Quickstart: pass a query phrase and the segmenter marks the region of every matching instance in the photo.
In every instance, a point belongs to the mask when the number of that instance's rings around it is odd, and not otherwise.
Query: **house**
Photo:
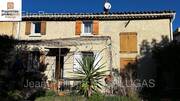
[[[116,68],[120,70],[124,68],[130,62],[134,61],[140,54],[140,48],[142,40],[146,40],[150,42],[154,39],[161,41],[161,36],[166,36],[173,41],[172,23],[175,16],[175,11],[153,11],[151,12],[117,12],[105,14],[103,13],[69,13],[65,14],[59,13],[47,13],[35,14],[27,13],[23,15],[22,21],[18,22],[0,22],[0,33],[14,36],[17,39],[25,43],[23,45],[27,45],[29,50],[26,67],[30,70],[38,68],[39,61],[40,62],[48,63],[45,73],[50,81],[54,79],[65,79],[71,81],[70,84],[73,84],[73,80],[76,80],[76,77],[74,77],[73,73],[79,66],[76,60],[84,56],[89,56],[98,55],[96,61],[102,58],[101,63],[106,63],[106,69],[111,70],[112,68]]]
[[[174,31],[173,36],[174,34],[174,40],[180,41],[180,28],[178,28]]]

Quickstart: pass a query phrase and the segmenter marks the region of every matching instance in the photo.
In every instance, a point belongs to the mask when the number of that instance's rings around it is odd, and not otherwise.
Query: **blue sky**
[[[86,13],[93,12],[103,12],[103,8],[104,0],[23,0],[23,11],[30,12],[36,12],[40,11],[49,12],[67,13],[82,12],[88,12]],[[109,1],[111,4],[112,5],[111,12],[115,12],[120,11],[120,12],[127,11],[148,11],[165,10],[175,10],[177,14],[176,13],[176,18],[173,25],[175,30],[179,25],[180,27],[180,0],[109,0]]]

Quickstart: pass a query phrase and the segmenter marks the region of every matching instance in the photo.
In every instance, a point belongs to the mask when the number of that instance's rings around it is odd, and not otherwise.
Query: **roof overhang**
[[[118,12],[106,14],[102,13],[27,13],[23,14],[23,17],[22,17],[24,21],[33,20],[42,20],[57,21],[70,20],[68,21],[77,20],[95,20],[93,19],[100,20],[131,20],[148,19],[172,19],[175,15],[175,11],[171,11],[170,10],[166,11],[155,11],[147,12],[149,11],[143,12]]]
[[[18,44],[25,45],[41,46],[50,47],[60,47],[73,46],[77,46],[86,45],[95,44],[97,45],[105,42],[111,39],[110,36],[92,36],[94,37],[88,36],[84,36],[86,37],[81,37],[65,38],[54,39],[48,40],[20,40],[19,39]]]

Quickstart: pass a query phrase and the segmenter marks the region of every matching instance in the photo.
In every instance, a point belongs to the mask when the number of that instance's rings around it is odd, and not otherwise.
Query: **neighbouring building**
[[[173,34],[175,40],[180,41],[180,27],[176,29]]]
[[[27,64],[24,65],[30,70],[38,68],[38,63],[43,62],[48,64],[45,73],[50,81],[54,79],[60,79],[69,80],[71,85],[76,78],[73,73],[79,66],[76,60],[84,56],[90,55],[91,56],[99,54],[96,61],[102,58],[101,63],[106,63],[106,69],[116,68],[120,70],[124,68],[126,64],[135,60],[140,56],[140,48],[142,40],[146,40],[150,42],[154,39],[161,41],[161,36],[166,36],[170,39],[173,40],[172,22],[175,16],[175,11],[153,11],[151,12],[119,12],[106,14],[102,13],[73,13],[68,14],[54,13],[32,14],[28,13],[24,15],[21,22],[0,22],[0,33],[13,36],[17,39],[25,43],[29,48],[29,52],[27,60]]]

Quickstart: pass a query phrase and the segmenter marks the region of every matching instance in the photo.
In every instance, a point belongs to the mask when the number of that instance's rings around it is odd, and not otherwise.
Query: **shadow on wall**
[[[159,42],[153,39],[151,43],[145,40],[141,43],[140,55],[141,57],[137,59],[134,63],[128,64],[121,74],[122,75],[122,79],[125,78],[129,78],[131,75],[135,81],[137,79],[141,81],[141,85],[138,89],[139,92],[140,90],[140,94],[143,98],[152,100],[152,98],[171,98],[169,99],[175,98],[175,99],[179,98],[180,90],[180,78],[179,80],[180,74],[180,42],[174,41],[170,41],[167,36],[162,36],[162,40]],[[145,84],[144,81],[148,81]],[[153,82],[148,82],[151,81]]]

